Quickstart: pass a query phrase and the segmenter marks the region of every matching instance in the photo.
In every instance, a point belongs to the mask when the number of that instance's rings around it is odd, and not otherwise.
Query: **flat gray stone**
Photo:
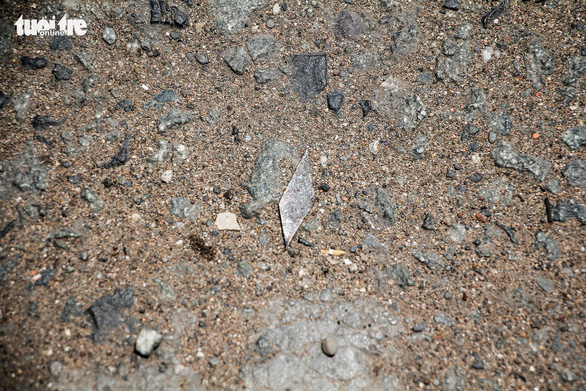
[[[270,67],[269,68],[259,69],[255,71],[254,75],[255,79],[258,84],[265,84],[270,83],[278,79],[278,73],[276,68]]]
[[[251,13],[262,8],[267,4],[268,0],[208,0],[208,4],[209,10],[214,19],[215,26],[221,34],[231,34],[237,32],[243,28],[248,21]]]
[[[543,181],[551,168],[551,164],[540,157],[534,157],[516,152],[507,142],[499,141],[491,153],[491,155],[497,166],[513,169],[522,172],[529,172],[537,181]]]
[[[293,88],[302,102],[307,102],[326,87],[328,82],[327,71],[327,59],[325,54],[305,54],[292,57],[291,62],[294,69],[293,74]]]
[[[546,250],[546,255],[548,260],[553,261],[560,257],[562,253],[561,248],[558,242],[541,231],[536,233],[535,245],[538,250]]]
[[[540,288],[547,293],[549,293],[553,290],[555,286],[554,282],[540,275],[535,276],[535,281]]]
[[[337,14],[334,20],[334,35],[337,40],[355,40],[365,31],[365,26],[360,16],[353,12],[348,10],[344,10]]]
[[[274,51],[276,47],[276,41],[274,37],[270,35],[264,34],[257,34],[248,40],[246,44],[251,57],[254,62],[262,61],[267,60]]]
[[[246,51],[243,47],[239,47],[235,48],[230,48],[225,51],[223,56],[224,60],[228,65],[235,73],[240,75],[243,74],[245,69],[250,62],[250,58]]]
[[[188,197],[176,197],[171,200],[171,204],[169,208],[169,213],[174,216],[180,218],[184,218],[191,221],[197,221],[201,215],[202,205],[199,201],[194,204],[193,205]]]
[[[157,129],[158,133],[162,134],[167,133],[168,130],[182,125],[188,123],[193,119],[193,115],[190,113],[181,111],[176,109],[172,109],[165,115],[161,117],[157,120]]]
[[[577,127],[568,130],[563,134],[562,139],[568,146],[571,150],[575,151],[582,147],[586,146],[586,127]]]
[[[103,33],[102,37],[105,42],[109,45],[113,45],[117,40],[117,36],[115,30],[111,27],[107,26],[109,27],[105,27]]]
[[[419,249],[415,249],[412,254],[418,260],[426,265],[430,270],[434,270],[441,266],[443,262],[441,257],[431,252],[425,253]]]
[[[448,230],[448,236],[453,242],[458,243],[462,243],[465,239],[466,235],[466,231],[465,226],[461,224],[453,223]]]
[[[565,178],[570,186],[583,188],[586,187],[586,161],[582,159],[577,159],[570,162],[566,165],[562,171],[562,173]]]

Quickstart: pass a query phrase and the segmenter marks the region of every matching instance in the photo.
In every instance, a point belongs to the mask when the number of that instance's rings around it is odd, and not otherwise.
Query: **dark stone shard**
[[[428,214],[425,215],[422,225],[422,229],[423,228],[427,230],[435,230],[435,221],[434,216],[428,213]]]
[[[302,102],[307,102],[326,87],[328,82],[327,73],[327,61],[326,54],[306,54],[293,56],[291,61],[294,68],[293,74],[294,82],[294,90],[298,95]]]
[[[490,23],[501,15],[509,6],[510,0],[504,0],[504,1],[491,9],[482,19],[483,29],[487,29]]]
[[[67,300],[63,310],[58,319],[59,321],[63,323],[71,321],[71,316],[77,316],[81,314],[75,298],[76,297],[72,296],[67,299]]]
[[[38,141],[46,145],[50,148],[54,147],[54,143],[50,140],[43,136],[36,134],[34,136],[34,140],[37,141]]]
[[[0,265],[0,287],[4,284],[6,277],[15,267],[18,262],[18,255],[13,256],[7,260],[3,261]]]
[[[375,188],[375,206],[377,209],[383,222],[387,225],[390,225],[395,223],[397,219],[397,213],[396,209],[390,202],[388,193],[384,190],[379,188]]]
[[[132,137],[130,133],[126,133],[124,139],[122,147],[118,151],[110,160],[110,161],[104,164],[102,168],[106,169],[120,166],[124,164],[128,161],[129,157],[129,144]]]
[[[200,237],[192,234],[189,238],[190,242],[190,246],[195,253],[210,262],[214,260],[216,251],[214,247],[206,244],[205,240]]]
[[[330,190],[330,186],[326,183],[321,183],[318,187],[318,189],[324,191],[324,192],[328,192]]]
[[[60,64],[55,64],[55,66],[52,72],[56,80],[68,80],[70,79],[73,72],[73,71]]]
[[[395,264],[391,264],[391,265],[383,267],[382,271],[388,278],[398,282],[399,287],[414,286],[415,282],[411,279],[409,271],[403,266]]]
[[[6,235],[16,227],[17,220],[13,220],[6,225],[0,230],[0,239],[1,239],[6,236]]]
[[[483,174],[477,173],[475,173],[468,178],[471,182],[475,183],[479,183],[483,178]]]
[[[150,23],[160,23],[162,19],[162,17],[161,8],[158,0],[150,0],[151,16]]]
[[[509,117],[506,113],[496,114],[498,113],[493,113],[490,117],[489,122],[489,126],[491,130],[500,134],[504,135],[508,135],[513,126],[512,122]]]
[[[586,125],[581,127],[577,127],[567,130],[563,135],[562,139],[568,146],[572,151],[578,150],[579,148],[586,147]]]
[[[557,221],[564,222],[569,218],[575,217],[579,220],[582,225],[586,224],[586,209],[584,206],[573,200],[568,200],[564,201],[561,201],[557,203],[552,212],[552,217],[553,221]]]
[[[515,244],[519,244],[519,242],[515,237],[515,235],[513,229],[506,226],[498,222],[495,222],[495,223],[499,228],[503,229],[511,241],[511,242]]]
[[[365,26],[360,17],[355,13],[350,11],[344,10],[337,15],[334,20],[334,35],[337,40],[340,40],[344,39],[349,40],[354,40],[358,38],[365,30]]]
[[[25,70],[36,70],[44,68],[48,65],[48,62],[46,58],[41,56],[42,57],[33,58],[26,56],[22,56],[20,62],[21,60],[21,64]]]
[[[236,48],[231,48],[227,49],[224,53],[224,60],[233,71],[237,74],[242,75],[245,69],[250,63],[250,58],[243,46]]]
[[[176,91],[171,89],[166,89],[157,94],[152,98],[159,103],[163,103],[171,101],[177,101],[180,99],[179,98]]]
[[[3,108],[10,99],[10,96],[5,94],[1,91],[0,92],[0,109]]]
[[[481,360],[477,360],[472,364],[472,368],[478,370],[482,370],[484,369],[484,365],[482,361]]]
[[[177,10],[174,6],[175,12],[173,18],[173,24],[181,28],[188,26],[189,22],[188,21],[188,17],[184,12]]]
[[[467,124],[464,128],[461,135],[461,141],[466,142],[468,141],[478,134],[480,130],[481,129],[471,124]]]
[[[34,129],[39,130],[45,130],[51,127],[55,126],[59,126],[64,123],[66,119],[60,120],[54,120],[47,116],[42,116],[36,115],[32,122]]]
[[[329,222],[335,227],[339,227],[341,224],[342,220],[341,216],[341,212],[339,209],[333,212],[330,212],[329,217]]]
[[[69,50],[73,48],[71,37],[66,35],[54,35],[49,46],[51,50]]]
[[[444,4],[443,6],[444,8],[457,11],[458,10],[460,5],[458,0],[447,0]]]
[[[90,322],[94,330],[93,341],[98,342],[104,336],[124,323],[126,324],[130,323],[130,315],[128,314],[134,303],[134,291],[127,286],[124,290],[120,289],[115,289],[113,295],[105,294],[92,304],[87,311]]]
[[[544,202],[546,209],[547,222],[551,223],[553,222],[553,210],[549,199],[545,197]]]
[[[303,238],[299,237],[298,240],[299,243],[307,247],[314,247],[314,244],[310,242]]]
[[[129,99],[125,99],[118,102],[114,109],[117,110],[122,109],[126,112],[134,111],[135,109],[135,107]]]
[[[335,91],[327,96],[328,106],[328,108],[334,112],[336,114],[338,114],[344,101],[344,95],[339,91]]]
[[[369,112],[372,111],[372,104],[370,100],[358,100],[358,103],[362,111],[363,117],[366,117]]]

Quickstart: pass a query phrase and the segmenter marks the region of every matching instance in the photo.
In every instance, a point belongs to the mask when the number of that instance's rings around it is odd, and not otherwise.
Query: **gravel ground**
[[[238,0],[104,1],[64,0],[60,2],[0,2],[0,389],[101,390],[226,389],[237,390],[534,390],[585,390],[586,162],[585,89],[586,77],[586,4],[581,0],[510,1],[346,0]],[[288,249],[284,246],[278,202],[306,150],[315,194],[313,204]],[[70,36],[16,36],[17,19],[64,16],[87,22],[87,34]]]

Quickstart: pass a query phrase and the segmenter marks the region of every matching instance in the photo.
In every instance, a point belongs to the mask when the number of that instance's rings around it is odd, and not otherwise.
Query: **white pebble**
[[[164,172],[163,173],[161,176],[161,180],[165,183],[170,183],[173,177],[173,172],[170,170],[168,170]]]
[[[272,14],[273,12],[273,15],[278,15],[280,13],[281,7],[280,9],[280,5],[281,4],[277,3],[273,6]]]
[[[327,337],[322,340],[322,349],[324,353],[325,354],[330,357],[334,356],[336,353],[338,349],[338,343],[336,337],[333,335],[328,335]]]

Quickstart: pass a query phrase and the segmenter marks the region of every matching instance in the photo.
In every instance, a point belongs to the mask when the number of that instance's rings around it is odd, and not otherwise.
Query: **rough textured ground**
[[[495,1],[359,0],[332,1],[174,0],[152,9],[149,1],[92,2],[67,0],[60,2],[1,2],[0,17],[0,389],[110,390],[121,389],[379,390],[430,389],[453,390],[583,390],[586,386],[585,291],[586,156],[585,98],[586,68],[586,3],[580,0],[511,1],[508,8]],[[284,248],[277,202],[307,148],[316,198],[288,251]],[[87,21],[87,34],[60,40],[49,36],[16,36],[14,22],[22,15],[30,19],[65,15]],[[214,221],[220,212],[236,213],[241,231],[219,231]],[[321,342],[329,334],[339,344],[334,356],[323,354]],[[137,347],[160,343],[150,356],[135,352],[135,344],[145,328]],[[328,248],[346,251],[342,256],[321,254]]]

